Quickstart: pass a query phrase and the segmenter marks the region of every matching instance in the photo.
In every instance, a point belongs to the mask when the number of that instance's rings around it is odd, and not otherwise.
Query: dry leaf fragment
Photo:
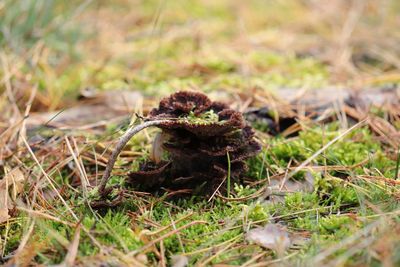
[[[76,106],[52,112],[31,113],[26,120],[26,124],[29,131],[43,125],[59,128],[91,128],[103,126],[107,124],[106,122],[122,116],[126,116],[138,110],[142,105],[143,97],[140,93],[135,91],[114,90],[107,92],[91,95],[84,95],[84,98]]]
[[[22,172],[19,168],[15,168],[9,172],[6,168],[5,171],[6,173],[4,178],[0,182],[0,223],[7,221],[10,217],[8,213],[10,209],[14,208],[13,204],[17,197],[21,192],[23,188],[24,176]]]
[[[264,247],[275,251],[278,253],[282,253],[290,246],[291,242],[288,233],[282,226],[275,224],[268,224],[261,228],[256,228],[249,231],[246,236],[246,240],[253,242],[259,245]]]
[[[183,267],[188,266],[189,262],[189,261],[188,257],[181,255],[174,255],[171,257],[172,265],[174,267]]]

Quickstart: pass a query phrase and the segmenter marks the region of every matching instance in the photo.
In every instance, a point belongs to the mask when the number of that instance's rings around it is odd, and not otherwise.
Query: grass
[[[346,133],[340,120],[325,124],[303,122],[303,129],[297,137],[269,136],[264,133],[265,126],[257,124],[257,136],[263,144],[262,153],[248,161],[249,169],[240,185],[228,183],[228,198],[217,195],[209,201],[200,197],[172,198],[167,194],[159,196],[134,191],[125,185],[126,174],[148,157],[155,130],[147,130],[135,136],[117,162],[110,184],[125,188],[126,201],[116,208],[93,210],[87,205],[91,190],[100,178],[112,146],[132,118],[120,124],[110,122],[104,130],[63,130],[48,128],[25,132],[24,114],[57,110],[83,104],[76,99],[84,87],[95,87],[101,92],[119,89],[139,91],[145,99],[139,113],[148,111],[163,96],[182,89],[202,90],[213,98],[231,102],[239,108],[244,107],[248,98],[253,97],[252,106],[263,106],[271,92],[284,88],[318,89],[327,86],[369,87],[374,86],[398,86],[400,79],[397,61],[400,54],[396,45],[399,34],[396,15],[400,8],[396,1],[390,1],[384,6],[368,0],[362,7],[342,1],[331,1],[329,11],[317,3],[293,1],[252,1],[248,4],[225,1],[120,1],[111,3],[80,1],[5,1],[0,4],[0,44],[1,48],[0,91],[0,176],[5,175],[5,169],[18,168],[25,174],[26,182],[16,201],[16,208],[10,211],[11,218],[0,225],[0,261],[25,265],[65,263],[71,257],[75,265],[96,265],[103,263],[119,266],[161,265],[170,266],[175,255],[186,256],[190,265],[232,265],[261,266],[274,263],[285,265],[313,266],[387,266],[400,264],[399,151],[366,123]],[[285,226],[294,242],[284,257],[247,241],[245,236],[248,230],[267,223],[279,223]],[[268,187],[285,179],[303,185],[311,177],[313,183],[312,190],[293,190],[286,188],[277,193]],[[189,118],[199,123],[213,122],[216,114],[208,114],[203,118]],[[371,114],[385,119],[385,111],[377,110]],[[358,11],[363,15],[355,22],[351,19]],[[352,32],[351,38],[346,37],[347,30]],[[295,170],[305,162],[310,163]]]
[[[227,176],[227,195],[228,199],[230,197],[231,187],[231,163],[230,159],[229,152],[227,152],[227,157],[228,167],[227,171],[228,169]]]

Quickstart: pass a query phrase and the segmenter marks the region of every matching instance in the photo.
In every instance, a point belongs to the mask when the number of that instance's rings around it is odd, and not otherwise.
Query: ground
[[[249,169],[244,175],[244,182],[233,184],[229,196],[217,195],[210,199],[199,196],[172,197],[168,194],[156,195],[136,191],[125,183],[126,175],[150,156],[153,138],[158,130],[151,128],[134,137],[117,162],[110,183],[125,188],[125,200],[120,206],[95,210],[89,204],[114,144],[130,123],[139,123],[137,116],[145,115],[163,97],[180,90],[202,91],[212,99],[225,101],[238,109],[271,105],[270,95],[283,90],[322,90],[326,88],[366,89],[397,88],[400,82],[400,6],[397,0],[369,1],[296,1],[292,0],[266,1],[183,1],[89,1],[0,1],[0,111],[0,203],[0,254],[1,262],[24,266],[42,264],[132,266],[168,266],[187,259],[189,265],[250,266],[280,265],[321,266],[400,266],[399,117],[390,119],[392,132],[379,132],[370,120],[351,125],[339,118],[328,123],[299,121],[302,131],[296,136],[266,134],[265,125],[253,124],[257,138],[263,145],[261,153],[247,162]],[[248,231],[268,224],[279,224],[288,234],[293,243],[283,254],[247,240]],[[76,127],[49,126],[64,112],[77,122],[92,99],[84,93],[96,93],[95,102],[108,107],[104,113],[89,114],[104,120],[97,125],[87,124]],[[274,180],[287,179],[301,186],[287,189],[274,201],[265,194]],[[127,107],[112,95],[124,91],[137,93],[133,106]],[[387,120],[388,113],[378,109],[371,110],[371,117]],[[33,119],[44,115],[49,121],[40,121],[41,127]],[[303,186],[311,180],[311,189]]]

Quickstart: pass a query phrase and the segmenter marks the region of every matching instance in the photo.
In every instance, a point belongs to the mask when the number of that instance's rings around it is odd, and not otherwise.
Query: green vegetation
[[[311,190],[284,188],[275,199],[273,194],[267,195],[274,180],[280,182],[332,140],[345,131],[342,124],[336,121],[325,124],[307,122],[297,137],[266,136],[267,125],[252,125],[258,129],[257,136],[264,145],[261,153],[248,161],[249,170],[244,176],[242,184],[231,184],[229,197],[216,195],[210,200],[197,196],[179,198],[167,193],[162,196],[153,196],[125,186],[126,175],[148,157],[155,131],[147,130],[135,136],[119,159],[109,184],[125,188],[126,201],[118,207],[93,210],[88,205],[95,184],[100,178],[113,143],[130,123],[107,122],[105,132],[94,128],[29,130],[26,137],[36,159],[32,156],[23,140],[16,138],[20,132],[23,115],[28,108],[32,112],[47,112],[81,105],[77,99],[82,88],[93,87],[102,92],[121,89],[141,92],[145,100],[138,113],[148,111],[162,97],[179,90],[202,90],[212,98],[233,101],[239,109],[249,103],[259,106],[268,105],[270,93],[283,88],[316,89],[330,85],[361,86],[398,86],[400,82],[398,71],[398,14],[400,7],[396,0],[388,1],[383,11],[386,19],[381,21],[379,4],[369,1],[348,44],[340,55],[329,47],[337,47],[347,14],[348,5],[331,6],[334,14],[321,15],[320,6],[312,1],[252,1],[244,3],[227,1],[44,1],[7,1],[0,2],[0,165],[0,177],[6,177],[6,168],[18,168],[24,173],[26,181],[9,219],[0,225],[0,262],[50,265],[64,262],[74,253],[75,231],[80,231],[76,255],[73,259],[76,265],[94,265],[105,262],[111,266],[171,265],[173,256],[182,255],[187,257],[190,265],[213,264],[244,265],[277,263],[306,266],[342,265],[359,266],[400,265],[399,149],[385,140],[396,137],[378,136],[366,123],[350,132],[315,156],[312,161],[289,177],[288,181],[302,185],[309,179],[313,181]],[[282,259],[274,252],[245,240],[248,230],[267,223],[278,223],[286,227],[293,243]],[[211,111],[201,117],[189,116],[191,123],[215,123],[219,117]],[[372,110],[371,114],[385,118],[385,110]],[[371,31],[386,37],[372,39]],[[398,133],[399,120],[393,124]],[[28,106],[34,87],[36,92]],[[371,47],[380,52],[374,54]]]
[[[189,123],[196,124],[203,124],[203,125],[216,123],[220,122],[217,120],[219,120],[218,115],[212,110],[200,114],[200,116],[196,116],[192,110],[189,115],[190,116],[184,117],[183,116],[180,120],[184,121],[188,121]]]

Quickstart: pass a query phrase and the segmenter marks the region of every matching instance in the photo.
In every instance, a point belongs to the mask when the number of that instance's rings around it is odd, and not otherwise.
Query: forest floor
[[[250,266],[400,266],[400,113],[399,109],[400,61],[400,4],[397,0],[271,1],[212,1],[208,0],[148,1],[133,0],[103,1],[21,1],[5,0],[0,3],[0,251],[0,262],[9,266],[53,265],[68,266]],[[130,125],[138,123],[164,97],[181,90],[201,91],[212,99],[225,102],[235,109],[253,114],[250,120],[263,151],[247,161],[248,169],[240,181],[229,186],[230,192],[206,197],[199,195],[173,196],[175,192],[160,192],[156,195],[139,191],[126,184],[127,175],[150,157],[154,137],[159,130],[150,128],[136,135],[120,155],[109,183],[124,188],[124,202],[115,207],[94,209],[89,205],[116,141]],[[290,121],[289,129],[282,123],[286,120]]]

